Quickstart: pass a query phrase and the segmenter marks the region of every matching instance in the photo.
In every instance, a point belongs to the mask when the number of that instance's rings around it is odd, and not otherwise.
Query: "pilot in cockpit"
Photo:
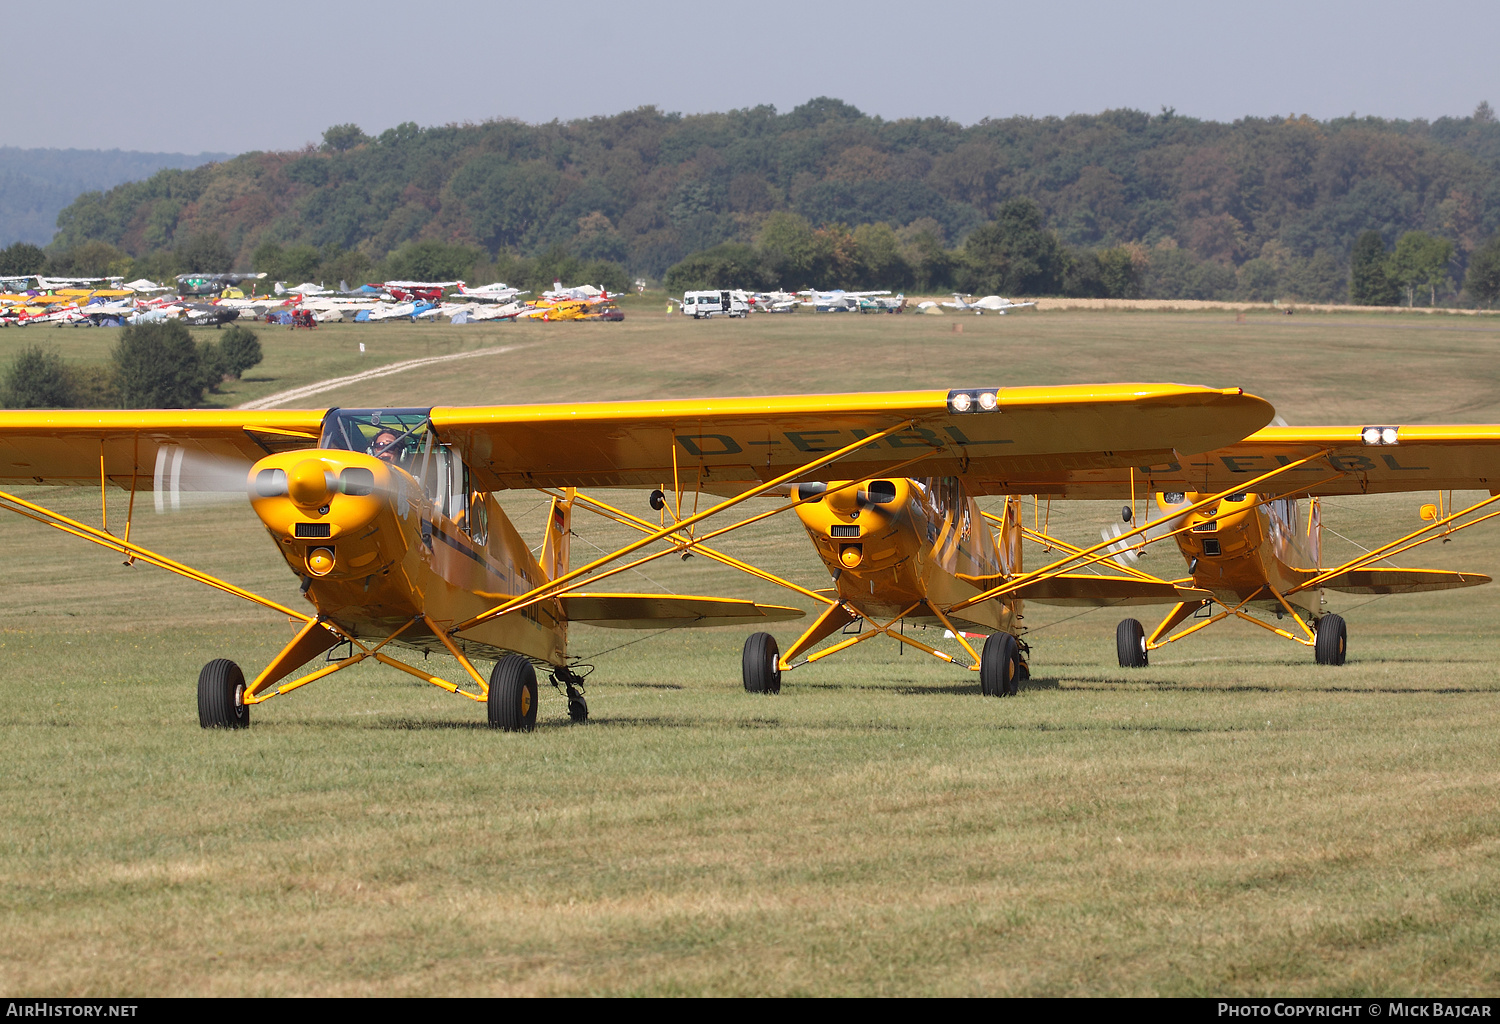
[[[405,466],[406,447],[400,440],[397,434],[389,430],[382,430],[376,436],[369,450],[369,454],[393,465]]]

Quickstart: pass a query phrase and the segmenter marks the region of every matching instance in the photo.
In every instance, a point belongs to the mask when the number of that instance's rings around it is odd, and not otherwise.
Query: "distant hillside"
[[[55,232],[58,213],[85,192],[112,188],[122,183],[146,178],[165,168],[185,169],[228,158],[230,154],[183,154],[93,150],[25,149],[0,146],[0,246],[20,241],[41,245],[49,244]]]
[[[690,255],[726,243],[763,243],[765,233],[802,239],[786,218],[827,230],[815,240],[831,253],[822,262],[772,261],[761,275],[791,287],[845,283],[781,268],[855,266],[839,247],[894,248],[885,264],[917,286],[1026,279],[996,271],[988,279],[942,270],[974,230],[1006,215],[1031,232],[1025,212],[1005,205],[1021,197],[1038,204],[1042,230],[1073,252],[1124,251],[1149,288],[1195,298],[1277,287],[1317,300],[1347,291],[1350,250],[1359,233],[1374,229],[1391,247],[1405,231],[1425,231],[1453,242],[1452,281],[1461,281],[1466,257],[1500,229],[1500,127],[1486,104],[1469,117],[1414,122],[1362,119],[1250,118],[1226,124],[1127,110],[1066,117],[991,119],[967,128],[942,118],[886,121],[825,97],[781,115],[771,106],[688,117],[645,108],[609,117],[535,125],[511,121],[426,128],[407,123],[371,139],[352,125],[331,128],[319,150],[250,153],[196,170],[173,170],[80,198],[64,211],[53,252],[104,242],[164,273],[183,252],[249,269],[372,267],[415,241],[515,268],[519,259],[612,261],[633,275],[657,278]],[[1010,261],[1003,232],[985,240],[994,267]],[[843,228],[877,223],[893,231],[859,238]]]

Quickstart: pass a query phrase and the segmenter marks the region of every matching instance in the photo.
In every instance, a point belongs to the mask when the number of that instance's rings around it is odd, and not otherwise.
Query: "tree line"
[[[1375,230],[1390,251],[1411,231],[1450,241],[1446,301],[1455,301],[1471,257],[1500,232],[1500,126],[1486,103],[1467,116],[1425,121],[1267,117],[1224,123],[1123,109],[1067,117],[990,119],[965,127],[940,117],[883,121],[836,99],[818,98],[783,114],[768,106],[690,117],[644,108],[619,115],[537,125],[508,121],[423,128],[407,123],[372,137],[353,124],[330,127],[321,145],[292,153],[255,153],[82,196],[63,213],[47,258],[78,269],[129,265],[147,276],[224,267],[332,282],[386,274],[417,259],[493,272],[522,285],[565,261],[652,281],[707,252],[740,260],[748,250],[787,287],[852,285],[865,281],[812,276],[874,265],[899,253],[888,269],[922,287],[979,287],[996,238],[1011,238],[1017,199],[1031,200],[1062,253],[1061,266],[1043,250],[1039,273],[1055,291],[1107,291],[1118,284],[1127,252],[1141,294],[1159,297],[1340,299],[1348,295],[1353,244],[1363,232]],[[831,256],[796,263],[778,236],[804,223]],[[1427,301],[1444,300],[1444,284],[1431,284]]]

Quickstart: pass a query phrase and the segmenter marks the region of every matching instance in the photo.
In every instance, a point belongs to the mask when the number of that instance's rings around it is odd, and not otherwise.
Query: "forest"
[[[297,152],[259,152],[82,195],[63,211],[44,260],[53,273],[126,273],[164,278],[175,272],[255,269],[289,282],[392,277],[499,279],[525,288],[563,275],[623,288],[636,278],[671,286],[872,287],[938,292],[1346,301],[1355,297],[1416,304],[1492,304],[1500,287],[1500,124],[1486,102],[1468,116],[1426,121],[1278,116],[1219,122],[1131,110],[1056,117],[986,120],[967,127],[943,118],[883,120],[836,99],[818,98],[783,114],[770,106],[687,116],[647,108],[575,121],[529,124],[511,120],[423,128],[406,123],[371,138],[355,125],[332,126],[320,144]]]

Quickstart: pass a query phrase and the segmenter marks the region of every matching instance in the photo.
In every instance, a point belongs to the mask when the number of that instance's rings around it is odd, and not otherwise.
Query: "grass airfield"
[[[1383,599],[1329,594],[1350,625],[1351,663],[1337,670],[1313,666],[1310,652],[1246,625],[1223,623],[1154,655],[1150,669],[1120,671],[1112,647],[1117,612],[1027,606],[1034,678],[1016,700],[981,700],[975,676],[880,640],[787,675],[782,695],[755,699],[739,688],[740,630],[675,631],[605,652],[640,635],[575,627],[572,649],[597,656],[588,727],[569,727],[562,698],[544,689],[539,731],[522,737],[482,729],[483,710],[387,669],[363,666],[255,708],[248,733],[205,733],[196,726],[194,683],[205,660],[230,656],[254,673],[291,634],[284,620],[12,517],[0,521],[9,584],[0,589],[0,796],[0,990],[29,994],[1493,994],[1500,985],[1499,682],[1500,587]],[[319,395],[309,405],[458,404],[1128,380],[1240,385],[1271,399],[1290,422],[1500,422],[1500,326],[1478,318],[1062,313],[975,317],[806,316],[693,324],[642,302],[623,324],[371,325],[261,331],[267,361],[214,400],[223,406],[414,357],[524,346],[360,382]],[[247,507],[237,504],[157,517],[146,507],[131,538],[289,603],[297,590]],[[1424,495],[1330,501],[1325,542],[1330,559],[1412,530]],[[799,526],[788,520],[733,534],[722,547],[807,586],[827,581]],[[666,558],[614,583],[799,602],[707,562]],[[1492,529],[1484,526],[1411,553],[1403,564],[1500,573]],[[107,330],[0,331],[0,350],[40,340],[81,361],[103,358]],[[1049,525],[1068,540],[1094,539],[1118,506],[1055,503]],[[600,519],[578,517],[574,560],[625,537]],[[88,522],[99,522],[96,492],[31,489]],[[541,536],[539,495],[506,500],[524,536]],[[1178,572],[1176,555],[1163,551],[1143,567]],[[608,498],[642,513],[644,493]]]

